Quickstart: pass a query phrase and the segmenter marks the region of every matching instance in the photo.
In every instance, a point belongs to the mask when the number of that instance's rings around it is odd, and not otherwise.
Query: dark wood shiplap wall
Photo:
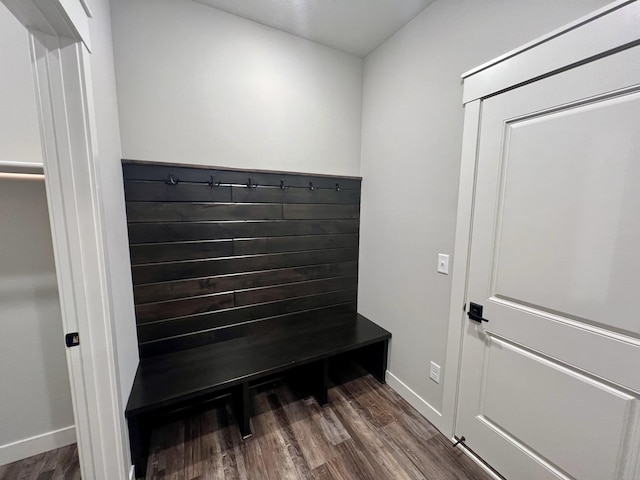
[[[360,196],[360,178],[336,177],[192,167],[123,161],[123,170],[140,356],[145,357],[201,345],[241,334],[243,326],[271,317],[318,309],[334,309],[338,313],[356,309]]]

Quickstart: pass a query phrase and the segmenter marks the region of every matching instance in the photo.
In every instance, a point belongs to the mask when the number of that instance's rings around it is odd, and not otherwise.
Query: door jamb
[[[462,354],[463,330],[466,320],[463,308],[466,304],[468,269],[469,265],[476,178],[477,156],[481,110],[481,100],[476,100],[465,105],[460,177],[458,197],[456,232],[454,251],[454,260],[452,275],[452,285],[446,355],[446,371],[443,388],[442,429],[445,435],[453,439],[455,431],[455,418],[457,407],[460,365]]]

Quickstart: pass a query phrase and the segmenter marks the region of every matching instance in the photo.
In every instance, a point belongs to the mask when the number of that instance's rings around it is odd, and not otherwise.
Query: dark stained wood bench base
[[[250,425],[251,407],[250,387],[270,376],[303,367],[312,391],[320,406],[328,403],[329,360],[349,351],[379,381],[384,382],[390,333],[359,314],[333,308],[274,319],[245,326],[241,336],[226,341],[141,360],[126,410],[132,456],[137,478],[145,477],[151,429],[167,413],[209,400],[224,393],[229,394],[242,438],[247,438],[252,434]]]

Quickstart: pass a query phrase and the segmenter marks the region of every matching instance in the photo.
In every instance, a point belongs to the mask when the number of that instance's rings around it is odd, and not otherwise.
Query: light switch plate
[[[449,255],[447,254],[439,254],[438,257],[438,263],[437,272],[449,275]]]

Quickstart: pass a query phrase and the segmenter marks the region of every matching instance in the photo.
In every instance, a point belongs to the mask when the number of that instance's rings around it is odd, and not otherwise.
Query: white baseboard
[[[467,449],[459,445],[457,448],[463,451],[466,456],[468,457],[481,468],[494,480],[503,480],[505,479],[497,474],[482,461],[478,457],[472,453]]]
[[[52,450],[63,447],[76,442],[76,438],[75,425],[64,428],[8,444],[0,446],[0,465],[4,465]]]
[[[389,386],[394,390],[431,423],[441,432],[444,433],[442,422],[442,414],[414,391],[401,380],[388,370],[386,373],[386,379]]]

